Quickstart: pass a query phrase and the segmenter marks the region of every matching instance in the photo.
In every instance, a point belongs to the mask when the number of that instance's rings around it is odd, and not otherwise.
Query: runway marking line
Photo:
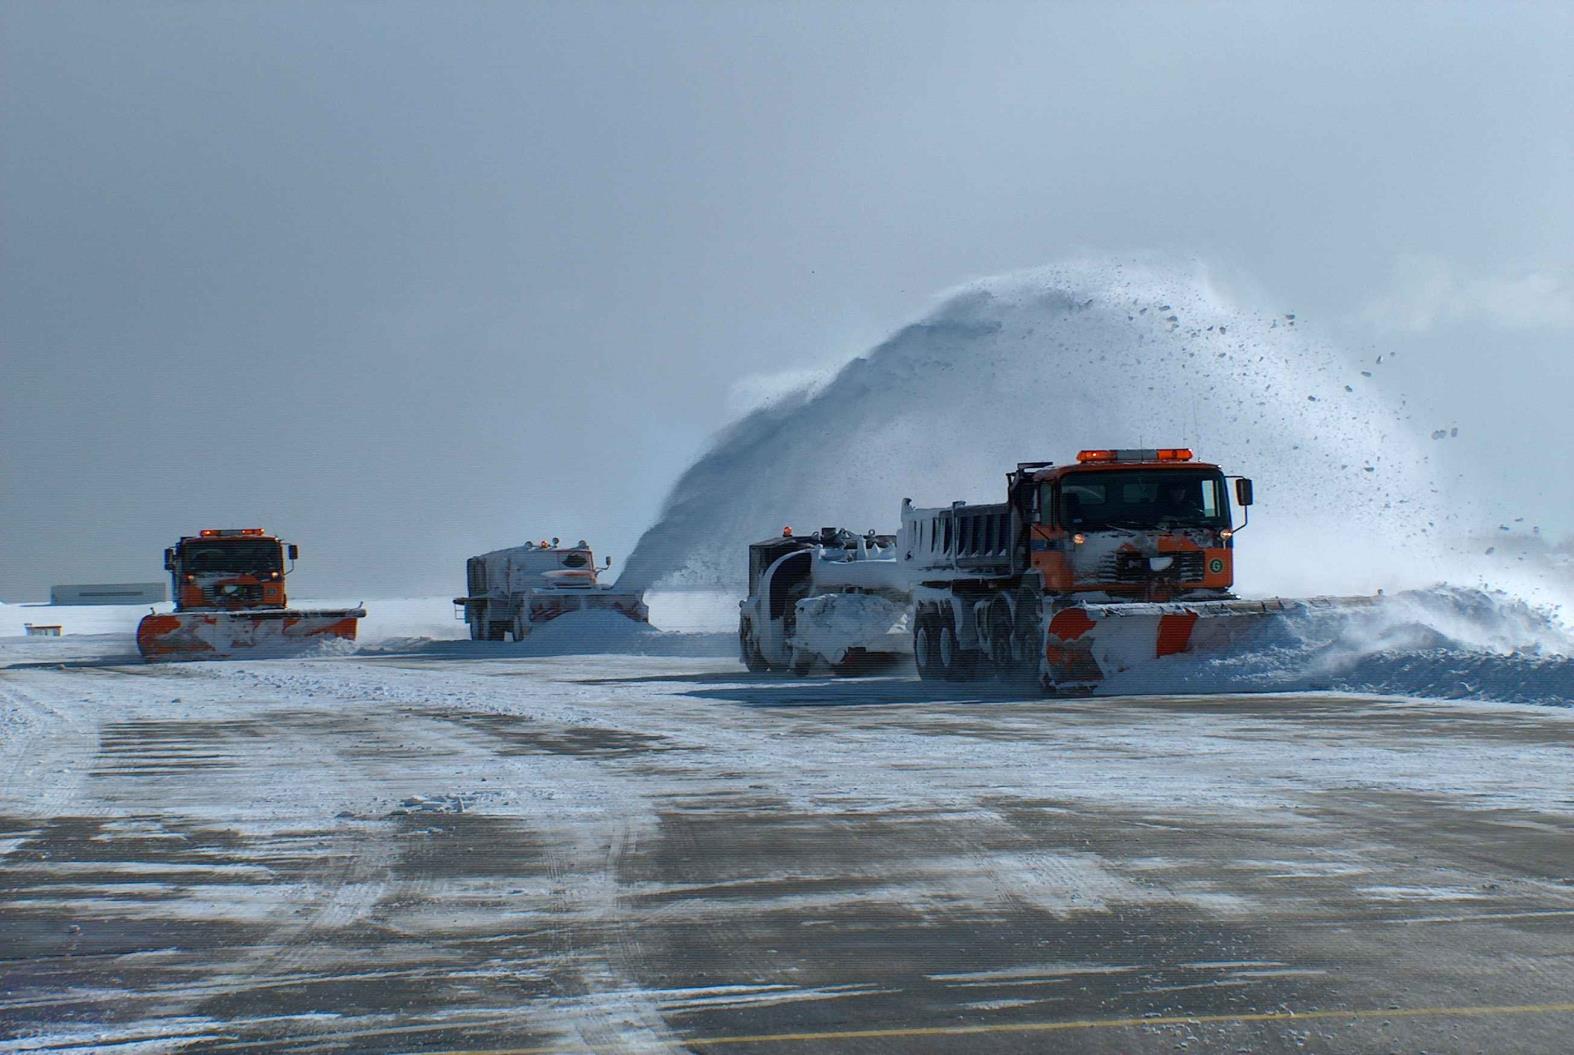
[[[891,1039],[1130,1028],[1145,1026],[1287,1022],[1338,1019],[1482,1017],[1513,1015],[1574,1013],[1574,1002],[1544,1004],[1372,1009],[1322,1009],[1294,1012],[1182,1015],[989,1024],[968,1026],[896,1027],[834,1031],[676,1038],[683,1047],[700,1049],[733,1045],[759,1045],[868,1039]],[[527,1048],[455,1049],[423,1055],[570,1055],[584,1049],[556,1046]]]

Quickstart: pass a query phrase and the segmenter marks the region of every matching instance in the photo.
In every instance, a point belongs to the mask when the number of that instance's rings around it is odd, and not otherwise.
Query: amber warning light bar
[[[1105,449],[1080,451],[1077,456],[1078,463],[1173,461],[1183,462],[1193,460],[1193,451],[1185,448],[1172,448],[1170,449]]]

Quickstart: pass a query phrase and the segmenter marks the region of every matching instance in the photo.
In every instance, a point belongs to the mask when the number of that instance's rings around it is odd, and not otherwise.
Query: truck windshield
[[[183,545],[181,556],[184,569],[191,573],[205,573],[226,572],[241,574],[267,573],[282,569],[281,543],[272,539],[231,539],[215,538],[188,542]]]
[[[1060,482],[1059,515],[1061,525],[1073,531],[1110,527],[1142,530],[1162,527],[1191,526],[1222,528],[1230,526],[1222,476],[1216,472],[1163,469],[1132,469],[1067,474]],[[1053,503],[1045,501],[1042,508],[1050,509]]]

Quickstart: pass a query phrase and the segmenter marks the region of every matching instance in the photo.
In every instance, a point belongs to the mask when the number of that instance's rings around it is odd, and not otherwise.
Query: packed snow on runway
[[[1040,1051],[1046,1021],[1089,1022],[1082,1051],[1374,1049],[1551,1050],[1565,1022],[1547,1008],[1572,986],[1574,714],[1563,708],[1311,693],[1049,700],[993,686],[934,686],[901,674],[860,680],[748,676],[730,656],[546,655],[470,641],[284,661],[139,665],[113,636],[92,639],[101,655],[49,656],[72,641],[7,640],[0,680],[0,948],[0,1051],[427,1051],[678,1052],[769,1036],[763,1050],[879,1050]],[[1349,1015],[1300,1021],[1286,1015],[1331,1009]]]
[[[143,610],[53,610],[65,637],[17,636],[47,608],[0,608],[0,948],[0,1052],[353,1051],[673,1052],[724,1049],[880,1051],[919,1043],[952,1052],[1041,1050],[1041,1030],[1079,1022],[1078,1050],[1555,1050],[1566,1024],[1574,913],[1574,664],[1558,614],[1499,593],[1440,587],[1398,595],[1370,613],[1300,616],[1230,657],[1170,656],[1084,700],[1049,699],[1002,686],[921,683],[907,670],[862,679],[747,675],[713,596],[652,595],[653,627],[604,612],[561,617],[519,644],[468,641],[444,598],[370,601],[362,641],[290,660],[144,665],[129,633]]]

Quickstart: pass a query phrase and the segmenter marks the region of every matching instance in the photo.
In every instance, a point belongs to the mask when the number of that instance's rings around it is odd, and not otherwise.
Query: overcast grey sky
[[[540,535],[587,536],[622,557],[654,516],[667,487],[731,414],[749,378],[847,359],[930,306],[936,293],[967,279],[1081,255],[1151,250],[1205,260],[1247,304],[1286,311],[1362,355],[1402,351],[1389,395],[1462,434],[1447,456],[1465,486],[1561,531],[1574,530],[1566,484],[1574,369],[1574,8],[1567,4],[953,4],[23,3],[0,3],[0,526],[0,599],[41,597],[52,582],[157,578],[161,547],[197,527],[260,525],[286,533],[304,548],[298,591],[368,596],[458,589],[464,555]]]

